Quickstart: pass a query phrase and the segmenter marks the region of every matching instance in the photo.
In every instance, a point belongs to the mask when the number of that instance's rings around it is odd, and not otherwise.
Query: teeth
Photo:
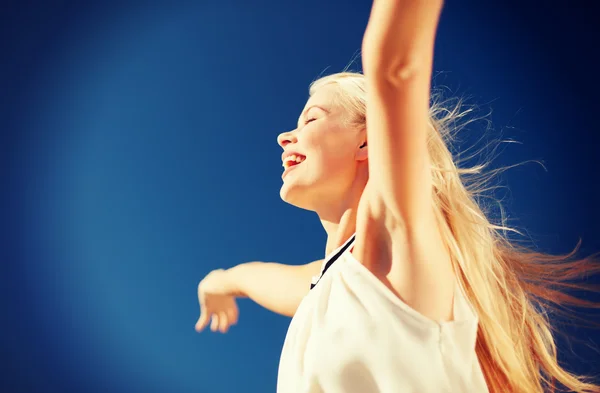
[[[302,162],[305,160],[305,157],[293,154],[293,155],[288,156],[284,159],[283,164],[284,167],[288,167],[291,166],[291,162],[301,163]]]

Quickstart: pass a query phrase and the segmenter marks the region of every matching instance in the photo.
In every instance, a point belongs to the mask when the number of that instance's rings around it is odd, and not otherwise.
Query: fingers
[[[237,325],[239,312],[238,311],[237,306],[235,307],[229,308],[227,311],[227,315],[228,321],[230,325],[235,325],[236,323]]]
[[[204,299],[201,288],[201,283],[197,287],[199,306],[200,304],[200,316],[197,322],[196,321],[195,330],[198,332],[200,332],[208,325],[210,313],[207,312]]]
[[[209,321],[210,313],[207,311],[204,297],[201,292],[199,286],[198,293],[198,297],[200,308],[200,316],[195,326],[195,331],[200,332],[208,325]]]
[[[226,333],[228,330],[230,325],[228,322],[228,318],[226,312],[220,312],[217,314],[213,314],[211,322],[211,331],[216,332],[217,330],[222,333]]]
[[[218,314],[213,314],[211,318],[211,323],[210,327],[211,331],[215,332],[218,330],[219,324],[219,319]]]
[[[198,286],[198,298],[200,305],[200,316],[195,325],[195,331],[200,332],[210,324],[211,331],[225,333],[229,330],[230,326],[237,324],[239,312],[235,299],[230,296],[205,294],[200,285]]]
[[[203,310],[195,326],[195,330],[200,333],[208,324],[210,320],[209,317],[209,313],[208,313],[204,310]]]
[[[209,318],[207,313],[202,315],[196,324],[195,331],[201,332],[210,322],[210,330],[214,332],[218,331],[222,333],[227,333],[231,325],[237,324],[238,313],[234,310],[228,310],[221,312],[212,314]]]
[[[227,332],[229,327],[228,318],[226,312],[221,312],[220,311],[218,320],[219,318],[218,328],[221,333],[225,333]]]

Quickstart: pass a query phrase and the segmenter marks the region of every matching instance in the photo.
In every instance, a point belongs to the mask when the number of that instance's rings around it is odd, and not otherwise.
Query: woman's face
[[[282,176],[283,182],[280,195],[283,200],[295,206],[309,210],[317,211],[321,205],[334,203],[344,197],[353,183],[359,163],[366,160],[366,149],[359,149],[364,142],[365,132],[357,127],[351,127],[350,115],[342,106],[336,103],[336,86],[326,85],[318,90],[307,102],[295,130],[283,133],[278,136],[278,143],[284,150],[282,157],[284,171]]]

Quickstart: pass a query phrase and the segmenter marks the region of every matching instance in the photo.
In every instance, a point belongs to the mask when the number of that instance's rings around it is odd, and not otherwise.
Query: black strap
[[[326,262],[325,266],[322,271],[319,278],[315,284],[311,283],[310,289],[312,290],[318,283],[325,273],[331,266],[348,248],[353,242],[355,238],[355,233],[338,252]]]

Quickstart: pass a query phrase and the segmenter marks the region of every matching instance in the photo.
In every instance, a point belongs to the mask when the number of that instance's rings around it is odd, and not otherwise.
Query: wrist
[[[226,288],[228,293],[236,297],[247,297],[247,295],[243,285],[246,267],[245,264],[240,264],[224,271],[224,276],[223,274],[225,288]]]

